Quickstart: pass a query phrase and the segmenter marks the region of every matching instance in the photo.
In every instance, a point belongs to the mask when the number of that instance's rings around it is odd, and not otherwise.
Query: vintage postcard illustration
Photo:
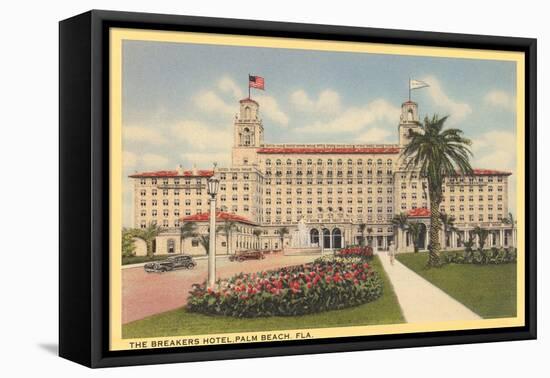
[[[162,348],[518,326],[524,324],[524,124],[524,65],[522,53],[460,49],[191,33],[111,29],[110,63],[111,191],[110,308],[111,350]]]

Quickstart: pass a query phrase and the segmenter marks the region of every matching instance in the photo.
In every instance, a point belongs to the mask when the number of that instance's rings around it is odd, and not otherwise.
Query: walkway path
[[[397,260],[391,265],[389,256],[384,252],[378,252],[382,265],[390,279],[397,297],[406,321],[412,323],[432,322],[462,320],[475,320],[482,318],[447,294],[408,268]]]

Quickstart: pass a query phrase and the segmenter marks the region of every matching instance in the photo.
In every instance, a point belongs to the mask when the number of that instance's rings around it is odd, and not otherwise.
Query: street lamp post
[[[207,181],[208,187],[208,193],[210,196],[209,239],[208,264],[208,284],[210,288],[214,287],[216,278],[216,196],[218,191],[219,183],[219,179],[213,176]]]

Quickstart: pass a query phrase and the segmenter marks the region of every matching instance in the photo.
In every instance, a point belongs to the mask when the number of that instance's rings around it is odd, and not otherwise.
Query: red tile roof
[[[198,170],[195,176],[191,170],[183,171],[181,175],[177,170],[160,170],[162,171],[157,171],[136,173],[129,176],[129,177],[134,178],[157,177],[209,177],[213,175],[213,170]]]
[[[509,176],[512,174],[511,172],[494,170],[486,169],[473,169],[473,172],[475,176]]]
[[[239,215],[225,212],[217,211],[216,214],[216,221],[218,222],[227,220],[232,221],[254,225],[256,224],[247,218]],[[201,213],[180,218],[181,221],[188,222],[204,222],[209,221],[210,215],[209,211],[204,213]]]
[[[410,217],[430,217],[431,213],[429,209],[425,208],[415,208],[417,209],[412,209],[408,211],[407,215]]]
[[[257,152],[264,154],[396,154],[400,152],[399,147],[322,147],[268,147],[264,148],[259,148]]]

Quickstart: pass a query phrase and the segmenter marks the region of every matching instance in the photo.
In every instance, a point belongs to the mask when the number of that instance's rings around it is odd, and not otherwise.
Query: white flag
[[[411,80],[410,81],[410,89],[418,89],[426,87],[429,87],[429,85],[425,82],[418,80],[413,79]]]

